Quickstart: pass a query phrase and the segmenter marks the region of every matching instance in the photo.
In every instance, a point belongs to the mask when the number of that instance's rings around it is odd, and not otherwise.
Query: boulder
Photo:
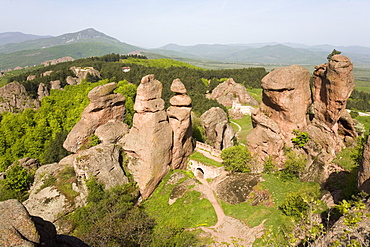
[[[155,79],[153,74],[143,77],[143,78],[138,88],[134,108],[136,112],[133,118],[133,125],[128,134],[124,136],[121,142],[124,150],[130,158],[127,168],[137,183],[140,190],[141,194],[144,199],[150,196],[160,181],[169,171],[172,158],[172,147],[173,143],[172,136],[172,130],[168,120],[167,114],[164,110],[164,105],[156,103],[164,100],[160,99],[162,91],[162,83]],[[157,107],[152,107],[154,105]]]
[[[214,88],[210,97],[212,99],[216,100],[221,104],[225,106],[225,107],[232,106],[232,103],[235,101],[239,103],[251,105],[255,106],[259,105],[257,101],[251,96],[250,96],[245,87],[241,84],[236,83],[233,79],[234,78],[229,78],[228,80],[220,84],[215,88]]]
[[[0,246],[36,246],[36,244],[40,244],[40,236],[38,233],[34,223],[32,221],[30,216],[25,208],[21,203],[14,199],[0,202]]]
[[[84,242],[72,236],[58,235],[55,227],[52,223],[37,216],[30,215],[24,206],[18,201],[14,199],[0,202],[0,246],[11,246],[34,247],[38,246],[57,247],[89,247]]]
[[[5,111],[15,113],[23,111],[25,109],[30,108],[37,109],[40,105],[39,100],[32,98],[26,90],[24,86],[17,82],[12,82],[0,88],[0,113],[5,112]]]
[[[77,152],[82,146],[88,147],[89,137],[92,136],[98,127],[105,124],[110,120],[120,121],[124,121],[125,111],[124,105],[125,101],[125,97],[120,94],[110,94],[116,87],[116,83],[110,83],[96,87],[89,92],[88,96],[90,100],[90,104],[85,108],[82,114],[81,119],[72,129],[68,135],[63,145],[65,149],[71,152]]]
[[[127,124],[123,123],[122,121],[116,120],[112,119],[114,120],[110,120],[106,123],[100,126],[95,130],[95,134],[103,144],[114,144],[118,142],[121,138],[129,132],[129,128]]]
[[[227,115],[221,108],[217,107],[213,107],[201,115],[201,120],[203,128],[204,128],[206,137],[213,147],[219,150],[222,150],[226,148],[230,147],[234,145],[233,140],[235,136],[235,132],[232,128],[228,121]]]
[[[171,106],[167,109],[167,114],[169,118],[169,123],[172,129],[173,133],[173,141],[172,156],[171,169],[186,169],[187,165],[186,160],[190,156],[194,149],[192,134],[191,109],[191,100],[187,93],[186,89],[182,82],[178,79],[175,79],[171,86],[171,90],[176,94],[170,100]]]

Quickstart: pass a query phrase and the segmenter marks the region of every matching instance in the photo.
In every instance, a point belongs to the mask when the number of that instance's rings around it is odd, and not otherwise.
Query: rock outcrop
[[[38,91],[37,92],[38,96],[38,100],[40,100],[41,102],[42,98],[43,98],[47,96],[49,96],[49,91],[46,86],[42,83],[40,83],[38,87]]]
[[[351,117],[345,110],[347,100],[353,89],[353,83],[352,64],[347,57],[340,55],[335,55],[330,62],[316,67],[313,78],[314,92],[310,90],[310,74],[305,68],[295,65],[274,70],[262,79],[263,97],[263,102],[259,108],[253,112],[252,118],[254,129],[247,137],[248,148],[262,161],[266,161],[271,156],[279,165],[284,162],[283,147],[295,147],[292,141],[298,134],[295,130],[307,133],[309,138],[303,148],[295,150],[306,154],[308,162],[305,170],[312,174],[307,176],[305,180],[311,180],[315,177],[329,176],[324,173],[324,169],[335,157],[335,153],[340,151],[345,141],[355,143],[357,135]]]
[[[82,80],[86,78],[88,74],[92,75],[92,76],[100,78],[100,72],[92,67],[83,67],[85,68],[77,67],[71,67],[70,70],[72,70],[74,73],[76,77],[69,76],[66,78],[66,82],[70,85],[75,85],[81,83]]]
[[[259,105],[257,101],[251,96],[250,96],[245,87],[241,84],[236,83],[233,79],[234,78],[229,78],[228,80],[220,84],[215,88],[212,91],[210,98],[218,101],[218,102],[226,107],[232,106],[232,104],[235,100],[238,103],[246,104],[250,105],[257,106]]]
[[[313,76],[314,94],[314,110],[315,118],[324,123],[336,133],[338,129],[338,121],[345,110],[347,100],[351,94],[355,86],[354,83],[354,77],[352,73],[353,65],[349,59],[342,55],[334,55],[329,63],[317,66]]]
[[[230,147],[234,145],[233,140],[235,136],[235,132],[231,126],[228,122],[228,118],[226,113],[222,109],[218,107],[213,107],[201,115],[201,120],[204,131],[207,139],[211,144],[215,148],[221,150]]]
[[[14,113],[23,111],[23,110],[28,108],[32,108],[36,109],[40,106],[40,102],[37,100],[32,98],[27,92],[24,86],[21,84],[17,82],[12,82],[0,88],[0,113],[5,112],[5,111]]]
[[[30,247],[39,246],[72,247],[87,247],[89,246],[77,238],[63,235],[58,235],[55,226],[51,223],[42,219],[42,218],[35,216],[31,216],[22,204],[15,199],[0,202],[0,246],[19,246]]]
[[[171,169],[186,169],[187,165],[186,161],[188,156],[190,156],[193,151],[194,147],[192,139],[191,107],[191,100],[187,93],[186,89],[184,85],[179,79],[175,79],[171,86],[171,91],[175,93],[175,96],[170,99],[171,106],[167,109],[167,114],[169,118],[169,123],[173,131],[173,141],[172,156]]]
[[[370,139],[369,136],[366,143],[364,146],[362,160],[359,166],[358,171],[358,175],[357,186],[360,191],[363,191],[369,194],[370,194]]]
[[[61,89],[61,84],[60,80],[56,80],[54,81],[50,81],[51,88],[49,89]]]
[[[170,164],[172,159],[172,130],[168,120],[167,114],[164,110],[164,102],[161,98],[162,90],[162,83],[154,78],[154,75],[149,75],[144,77],[137,89],[137,94],[134,107],[136,112],[133,118],[133,125],[128,134],[124,136],[122,143],[124,151],[131,157],[128,166],[129,171],[133,176],[134,179],[138,184],[141,194],[144,199],[148,197],[153,191],[162,178],[166,175],[170,168]]]
[[[117,83],[110,83],[96,87],[89,92],[88,96],[90,100],[90,104],[85,108],[82,114],[81,120],[76,124],[68,135],[63,145],[65,149],[71,152],[77,152],[82,146],[88,146],[89,141],[89,137],[91,137],[99,126],[106,124],[110,120],[124,121],[125,111],[124,105],[125,101],[125,97],[120,94],[112,94],[112,91],[117,87]]]

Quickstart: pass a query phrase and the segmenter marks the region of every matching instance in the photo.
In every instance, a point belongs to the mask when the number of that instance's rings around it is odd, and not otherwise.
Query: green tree
[[[333,50],[327,57],[328,62],[332,61],[331,60],[334,55],[338,55],[342,53],[341,52],[336,50],[337,49],[333,49]]]
[[[250,171],[250,166],[249,162],[251,161],[251,155],[247,148],[244,146],[239,145],[231,147],[230,147],[223,150],[221,154],[221,158],[223,159],[223,164],[225,165],[225,169],[229,171],[239,172],[243,172],[246,173]]]

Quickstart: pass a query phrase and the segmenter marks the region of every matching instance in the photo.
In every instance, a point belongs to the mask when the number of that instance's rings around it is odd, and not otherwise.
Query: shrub
[[[225,169],[229,171],[239,172],[243,172],[245,173],[250,172],[250,166],[249,162],[251,161],[251,155],[247,148],[245,146],[237,145],[239,146],[235,146],[224,149],[221,154],[221,158],[223,159],[223,164],[225,165]]]
[[[309,138],[308,133],[299,131],[298,130],[294,130],[293,132],[296,136],[296,137],[291,139],[294,144],[300,147],[303,147],[309,140]]]
[[[291,150],[285,152],[285,154],[287,159],[286,160],[284,164],[284,168],[282,171],[281,176],[283,180],[291,180],[296,177],[299,177],[299,174],[303,172],[305,168],[307,160],[306,159],[305,155],[297,153]]]

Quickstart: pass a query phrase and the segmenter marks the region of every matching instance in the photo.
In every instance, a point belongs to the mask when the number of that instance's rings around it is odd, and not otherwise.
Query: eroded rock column
[[[194,149],[192,139],[191,106],[191,98],[187,95],[187,91],[183,83],[179,79],[175,79],[172,84],[170,90],[176,94],[176,95],[170,99],[171,106],[167,109],[167,114],[169,118],[169,122],[173,131],[173,141],[172,158],[171,169],[186,169],[187,165],[186,161],[188,156],[190,156]]]
[[[168,120],[167,114],[164,110],[164,102],[161,97],[162,91],[162,83],[154,78],[154,75],[149,75],[142,78],[141,83],[137,89],[137,94],[134,107],[136,112],[133,119],[133,126],[123,140],[123,148],[131,158],[128,165],[129,172],[132,174],[139,187],[141,194],[144,199],[148,197],[153,191],[162,178],[166,175],[170,168],[170,164],[172,157],[172,130]]]

